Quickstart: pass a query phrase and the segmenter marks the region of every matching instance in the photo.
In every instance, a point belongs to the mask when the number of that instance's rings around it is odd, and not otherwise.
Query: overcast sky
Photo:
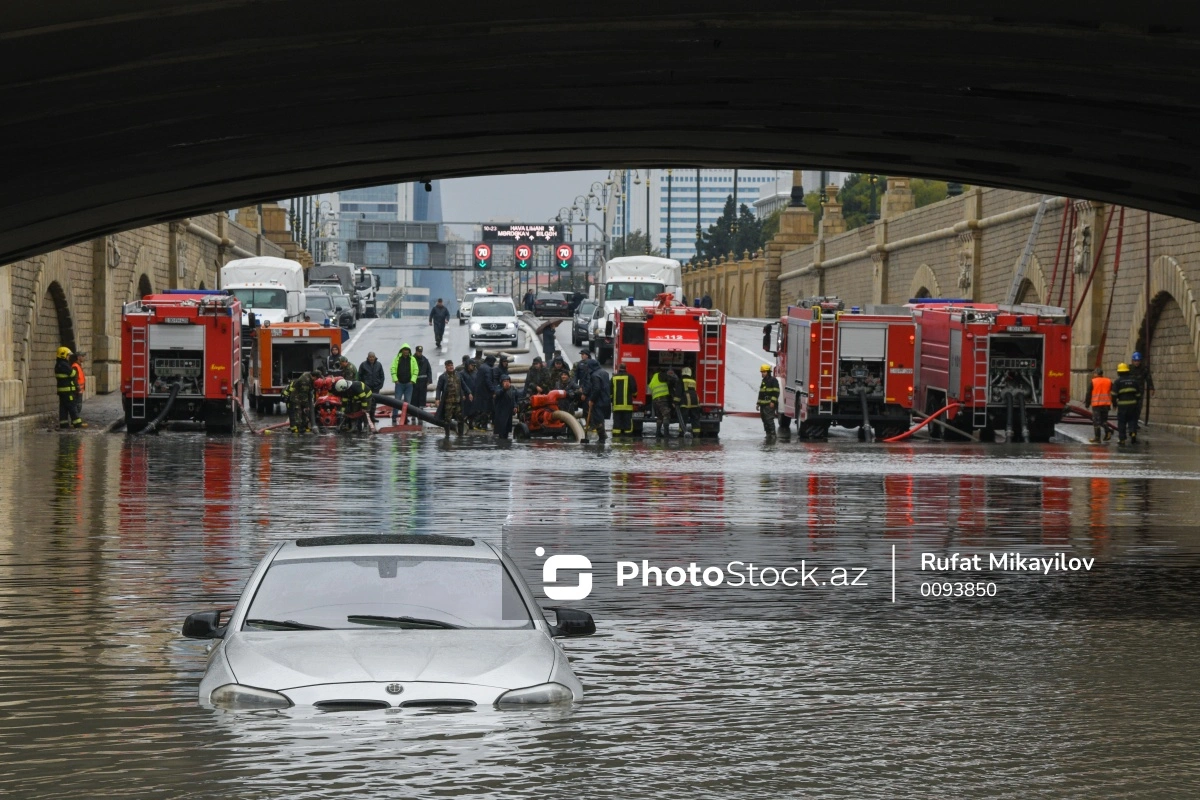
[[[546,222],[556,216],[562,206],[570,207],[577,195],[586,195],[592,183],[607,176],[607,171],[580,171],[452,179],[441,182],[443,220],[452,222],[475,221],[508,221],[534,223]]]

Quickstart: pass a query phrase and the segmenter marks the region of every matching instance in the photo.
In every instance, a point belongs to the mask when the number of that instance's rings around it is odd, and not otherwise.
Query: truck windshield
[[[623,282],[609,282],[606,287],[606,300],[626,300],[631,297],[636,301],[654,301],[658,294],[665,292],[665,285],[661,283]]]
[[[247,289],[232,289],[229,291],[238,299],[244,309],[287,309],[286,290],[280,289]]]
[[[488,300],[480,300],[475,302],[472,308],[472,312],[473,316],[486,317],[508,317],[515,316],[515,307],[510,303],[500,301]]]

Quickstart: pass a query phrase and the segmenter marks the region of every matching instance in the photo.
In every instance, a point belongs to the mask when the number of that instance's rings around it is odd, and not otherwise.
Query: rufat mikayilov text
[[[1034,572],[1048,575],[1052,573],[1087,572],[1095,565],[1095,558],[1078,557],[1062,552],[1049,555],[1037,556],[1026,555],[1016,551],[971,555],[955,553],[942,556],[932,553],[922,553],[920,562],[922,571],[950,572],[954,571],[973,572],[995,571],[1000,572]]]

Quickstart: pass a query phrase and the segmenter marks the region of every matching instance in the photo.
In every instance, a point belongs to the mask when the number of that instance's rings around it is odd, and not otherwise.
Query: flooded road
[[[212,437],[186,432],[136,439],[104,434],[29,434],[0,465],[0,498],[10,513],[0,532],[0,793],[11,798],[645,797],[809,796],[813,797],[1190,797],[1200,788],[1197,587],[1200,455],[1190,446],[1095,449],[1073,444],[970,446],[764,442],[757,419],[730,419],[719,443],[499,444],[483,435],[458,441],[420,434],[370,438]],[[482,536],[510,545],[533,583],[541,575],[531,545],[595,556],[598,586],[611,554],[663,563],[724,563],[731,559],[867,567],[870,592],[717,597],[700,591],[623,593],[603,589],[572,605],[594,613],[598,635],[563,642],[588,695],[575,709],[539,712],[220,713],[196,705],[206,646],[178,635],[186,613],[233,605],[251,569],[275,540],[320,533],[408,530]],[[997,602],[954,604],[921,596],[921,552],[1016,551],[1095,557],[1104,570],[1084,576],[996,576]],[[888,601],[891,547],[899,554],[899,602]]]

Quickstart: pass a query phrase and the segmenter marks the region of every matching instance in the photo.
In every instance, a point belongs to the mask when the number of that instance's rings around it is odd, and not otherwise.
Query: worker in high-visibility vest
[[[75,395],[74,408],[72,418],[74,427],[87,427],[87,423],[82,421],[82,409],[86,383],[86,376],[81,361],[81,354],[77,352],[72,352],[70,359],[72,369],[74,373],[78,390]]]
[[[638,389],[636,379],[628,374],[626,365],[622,363],[617,367],[617,371],[611,380],[611,400],[613,415],[613,427],[612,432],[614,437],[633,433],[633,411]]]
[[[684,367],[682,371],[682,378],[683,396],[681,406],[682,414],[686,423],[690,428],[692,434],[697,436],[701,433],[700,422],[700,406],[698,396],[697,385],[690,367]]]
[[[1085,404],[1091,407],[1093,419],[1094,436],[1089,443],[1098,443],[1110,441],[1112,433],[1108,428],[1108,418],[1111,407],[1111,395],[1112,383],[1111,379],[1104,377],[1102,368],[1097,367],[1088,389],[1085,399]]]
[[[656,438],[661,438],[665,435],[664,430],[669,430],[671,406],[670,387],[666,378],[665,371],[660,369],[653,375],[648,384],[648,389],[656,420]]]

